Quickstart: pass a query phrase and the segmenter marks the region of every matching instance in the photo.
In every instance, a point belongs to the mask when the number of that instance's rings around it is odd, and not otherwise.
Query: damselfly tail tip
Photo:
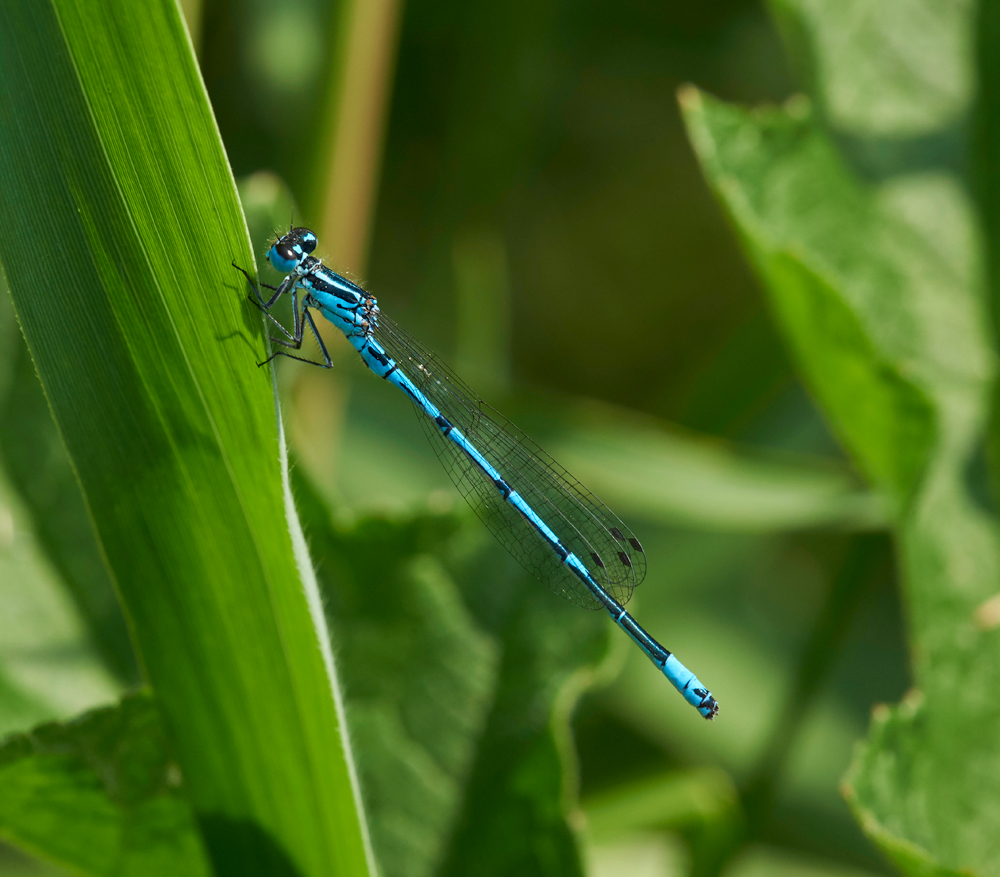
[[[719,712],[719,707],[717,702],[711,694],[707,694],[698,707],[703,717],[709,721],[713,721]]]

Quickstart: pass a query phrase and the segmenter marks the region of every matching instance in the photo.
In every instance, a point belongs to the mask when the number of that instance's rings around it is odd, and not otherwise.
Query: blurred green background
[[[838,875],[892,873],[857,825],[838,789],[875,704],[899,702],[910,684],[903,614],[883,503],[865,489],[800,379],[732,227],[706,182],[683,124],[676,94],[685,82],[740,105],[780,104],[810,85],[794,72],[774,20],[758,2],[523,2],[458,5],[429,0],[381,4],[381,42],[352,69],[386,102],[359,134],[370,164],[345,165],[363,184],[334,219],[324,208],[334,145],[349,136],[336,89],[343,80],[344,7],[321,0],[219,0],[186,9],[212,105],[241,191],[258,254],[289,217],[320,232],[319,256],[366,284],[386,312],[424,341],[627,519],[648,552],[649,574],[630,605],[633,615],[711,687],[722,708],[713,726],[703,722],[606,620],[583,617],[581,635],[597,637],[589,680],[566,683],[563,707],[548,706],[533,726],[559,723],[559,708],[572,707],[573,751],[565,750],[565,805],[591,875]],[[451,523],[434,543],[480,621],[492,589],[517,576],[456,498],[405,399],[372,378],[343,344],[333,340],[336,369],[327,373],[280,362],[280,377],[297,465],[346,534],[440,518]],[[6,732],[103,702],[134,679],[126,647],[93,640],[86,617],[114,613],[61,586],[67,574],[18,496],[33,487],[12,470],[0,496],[0,588],[11,611],[0,617],[5,697],[0,729]],[[9,314],[4,315],[4,390],[32,381]],[[838,142],[862,176],[877,179],[892,153],[843,136]],[[0,875],[41,874],[50,871],[9,848],[0,853]],[[345,644],[346,698],[366,692]],[[539,612],[563,612],[559,602],[539,588]],[[490,819],[466,801],[463,820]],[[16,448],[5,451],[6,467],[16,466]]]

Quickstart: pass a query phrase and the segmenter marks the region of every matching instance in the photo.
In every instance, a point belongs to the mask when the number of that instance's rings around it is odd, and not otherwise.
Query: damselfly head
[[[317,247],[317,237],[312,231],[306,228],[299,227],[291,229],[276,241],[267,252],[266,257],[271,264],[281,273],[291,272],[301,261]]]

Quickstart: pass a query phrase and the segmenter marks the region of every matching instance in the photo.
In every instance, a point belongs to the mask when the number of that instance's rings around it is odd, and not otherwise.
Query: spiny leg
[[[266,283],[260,285],[275,291],[275,295],[266,301],[262,298],[257,284],[245,270],[233,262],[232,266],[242,273],[253,291],[250,300],[274,325],[278,327],[288,340],[283,340],[269,335],[270,341],[292,349],[299,350],[303,340],[304,326],[307,321],[325,360],[321,363],[281,351],[275,352],[262,362],[258,363],[258,368],[272,361],[276,356],[281,355],[300,361],[326,368],[333,368],[332,360],[307,308],[299,309],[297,289],[293,286],[291,290],[294,329],[291,333],[277,320],[268,311],[287,289],[285,280],[278,289]]]
[[[324,362],[321,363],[281,351],[276,351],[264,361],[258,364],[258,368],[270,362],[278,355],[326,368],[333,368],[333,363],[309,311],[306,307],[299,308],[297,290],[293,289],[291,294],[293,303],[294,335],[288,336],[293,340],[287,341],[271,336],[270,341],[291,349],[300,350],[303,341],[305,325],[308,324],[324,358]]]
[[[264,287],[275,291],[275,295],[266,301],[262,298],[257,284],[244,269],[232,262],[233,267],[242,272],[253,291],[253,295],[248,296],[249,300],[266,316],[271,323],[279,328],[286,338],[294,340],[295,336],[291,333],[275,318],[268,311],[285,291],[284,282],[277,288],[268,284],[259,284]]]
[[[257,282],[254,281],[246,270],[239,266],[235,262],[231,262],[232,267],[239,271],[243,274],[254,293],[255,303],[265,312],[270,309],[284,291],[284,281],[281,287],[275,287],[271,285],[262,283],[260,285],[271,290],[275,291],[275,295],[265,302],[260,293]]]

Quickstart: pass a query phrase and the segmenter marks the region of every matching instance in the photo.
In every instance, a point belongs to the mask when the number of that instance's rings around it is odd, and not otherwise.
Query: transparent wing
[[[449,419],[527,502],[569,550],[577,556],[596,580],[622,605],[645,576],[646,562],[642,547],[631,531],[595,496],[514,425],[480,399],[427,348],[381,313],[374,336],[426,397]],[[584,584],[563,564],[537,530],[501,496],[495,485],[454,442],[445,437],[432,421],[418,407],[417,414],[430,441],[452,481],[490,531],[524,567],[556,593],[585,608],[603,608]]]

